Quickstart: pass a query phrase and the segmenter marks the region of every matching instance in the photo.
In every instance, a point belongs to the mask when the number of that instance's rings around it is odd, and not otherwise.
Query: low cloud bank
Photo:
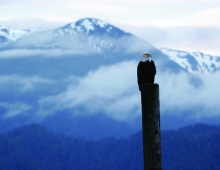
[[[19,92],[25,92],[31,90],[35,90],[36,85],[39,84],[51,84],[55,83],[55,81],[50,79],[44,78],[37,76],[28,76],[10,75],[1,75],[0,78],[0,87],[2,90],[7,89],[10,87],[12,87],[12,89],[16,89],[18,93]]]
[[[121,119],[129,119],[128,113],[132,110],[136,110],[136,114],[134,111],[131,116],[138,114],[140,109],[134,109],[139,108],[140,104],[139,93],[137,86],[136,73],[134,70],[136,66],[136,62],[130,61],[131,62],[126,62],[107,67],[102,67],[94,72],[90,72],[87,76],[80,79],[76,82],[76,80],[68,86],[67,90],[55,96],[50,96],[41,98],[39,102],[41,107],[39,114],[51,114],[56,111],[68,108],[72,108],[80,106],[85,107],[88,111],[90,113],[104,112],[109,115],[116,118]]]
[[[65,91],[56,95],[42,97],[39,101],[40,108],[38,114],[45,116],[53,113],[59,110],[68,109],[73,109],[77,107],[83,107],[87,109],[88,113],[93,114],[91,113],[103,112],[114,118],[122,120],[129,120],[141,114],[141,97],[138,89],[136,73],[137,66],[137,62],[133,61],[129,61],[106,67],[102,67],[95,71],[91,72],[86,76],[73,81],[69,80],[70,83]],[[218,83],[220,83],[219,77],[220,71],[213,74],[199,79],[201,83],[192,83],[195,77],[186,73],[181,73],[161,72],[159,68],[154,82],[160,84],[160,92],[161,114],[174,114],[183,113],[187,110],[194,109],[194,112],[190,116],[193,118],[220,116],[220,107],[219,103],[220,99]],[[198,108],[196,112],[195,108]]]
[[[77,55],[90,53],[88,51],[76,50],[78,49],[72,50],[63,50],[55,49],[47,50],[49,49],[44,50],[36,49],[18,49],[14,50],[2,50],[0,54],[0,59],[18,58],[27,57],[34,57],[38,56],[45,57],[61,57],[67,55]]]
[[[128,61],[109,66],[102,67],[94,71],[89,72],[85,77],[75,77],[73,76],[57,81],[36,76],[8,75],[4,75],[0,76],[1,99],[0,103],[0,107],[4,108],[4,117],[7,118],[13,117],[32,109],[32,112],[36,112],[41,118],[57,112],[65,110],[71,110],[73,114],[89,114],[102,113],[119,120],[128,121],[133,119],[141,115],[141,97],[137,83],[137,61]],[[220,107],[219,103],[220,99],[219,81],[220,71],[214,73],[208,76],[198,77],[192,75],[184,72],[176,73],[170,71],[162,72],[159,65],[162,64],[155,61],[157,66],[157,72],[155,80],[160,86],[160,97],[161,115],[180,115],[184,114],[191,119],[210,118],[217,116],[220,116]],[[83,113],[79,110],[83,107]]]
[[[10,118],[18,115],[25,112],[26,111],[30,110],[32,107],[32,106],[22,102],[17,102],[11,103],[2,102],[0,103],[0,107],[6,108],[5,109],[6,113],[4,113],[3,117],[6,118]]]

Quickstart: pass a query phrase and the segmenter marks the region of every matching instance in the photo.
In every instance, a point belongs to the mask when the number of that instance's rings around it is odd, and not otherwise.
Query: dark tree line
[[[76,170],[143,170],[142,136],[141,131],[127,138],[123,138],[119,139],[111,138],[90,141],[82,139],[77,139],[70,136],[65,136],[61,134],[55,134],[48,131],[45,127],[35,124],[15,129],[5,134],[0,134],[0,170],[62,170],[60,169]],[[220,159],[220,128],[217,126],[212,126],[197,124],[198,125],[191,126],[175,131],[162,131],[162,160],[163,170],[175,169],[180,170],[205,170],[210,169],[215,170],[220,169],[219,163]]]

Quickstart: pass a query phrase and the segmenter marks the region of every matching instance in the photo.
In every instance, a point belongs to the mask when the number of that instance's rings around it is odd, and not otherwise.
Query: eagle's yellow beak
[[[152,55],[148,53],[149,54],[145,54],[149,57],[153,56]]]

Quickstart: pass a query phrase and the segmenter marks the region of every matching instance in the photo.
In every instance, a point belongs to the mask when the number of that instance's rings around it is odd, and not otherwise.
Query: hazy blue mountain
[[[136,86],[136,66],[140,60],[142,51],[149,51],[153,55],[152,59],[156,62],[158,75],[162,75],[167,72],[178,76],[178,73],[184,73],[190,77],[190,81],[195,87],[202,84],[202,80],[190,72],[190,68],[202,69],[201,63],[197,61],[195,56],[190,55],[188,62],[189,67],[184,67],[174,58],[178,58],[177,52],[173,59],[168,53],[155,48],[152,44],[136,36],[101,20],[92,18],[84,18],[74,23],[70,23],[55,29],[45,30],[40,30],[26,34],[15,34],[17,38],[12,41],[7,36],[2,36],[1,41],[5,43],[0,49],[0,120],[1,132],[7,131],[16,127],[34,122],[44,124],[47,128],[56,132],[76,133],[76,136],[91,137],[98,138],[110,136],[126,136],[141,128],[140,105],[137,104],[128,109],[139,94],[138,87]],[[169,114],[162,114],[161,119],[161,127],[164,129],[175,129],[198,121],[194,119],[189,119],[192,110],[188,111],[186,116],[175,110],[171,110]],[[217,69],[219,62],[209,55],[207,60],[214,61],[214,70],[211,63],[206,66],[213,72]],[[213,118],[214,119],[201,118],[200,121],[218,122],[219,119]],[[6,35],[10,32],[10,28],[2,28],[1,31]],[[109,85],[114,87],[108,87],[103,95],[102,89]],[[121,107],[123,110],[119,113],[115,111]],[[119,84],[128,83],[122,88]],[[129,76],[135,72],[135,77]],[[206,56],[202,56],[206,62]],[[200,67],[193,65],[198,63]],[[112,86],[116,83],[119,86]],[[118,101],[118,105],[113,101]],[[165,85],[161,82],[161,86]]]
[[[103,21],[96,19],[88,18],[84,18],[74,23],[70,23],[61,27],[54,29],[38,31],[28,35],[29,36],[22,37],[15,42],[11,43],[7,48],[11,48],[40,49],[53,49],[62,50],[66,49],[75,50],[80,50],[82,53],[82,50],[97,52],[99,53],[108,51],[112,53],[117,52],[121,50],[126,51],[123,49],[119,49],[123,47],[127,49],[129,47],[126,45],[130,44],[129,39],[134,41],[132,43],[136,41],[141,43],[137,45],[143,44],[139,48],[144,48],[146,49],[153,48],[153,46],[145,41],[141,40],[137,37]]]
[[[106,58],[110,58],[111,64],[118,61],[135,59],[138,60],[136,55],[146,50],[152,52],[154,55],[154,59],[164,60],[165,66],[172,69],[174,68],[179,69],[172,61],[191,73],[204,74],[215,72],[220,66],[220,60],[218,56],[213,56],[201,53],[202,52],[189,52],[164,48],[161,49],[162,54],[152,45],[148,42],[142,39],[124,31],[106,22],[93,18],[85,18],[73,23],[71,23],[55,29],[31,31],[21,30],[15,30],[5,26],[0,26],[1,30],[0,34],[1,38],[1,42],[7,42],[1,50],[9,49],[18,50],[17,55],[25,56],[29,55],[44,56],[90,56],[94,62],[97,62],[97,56],[101,55],[102,59],[104,58],[103,63],[105,63]],[[29,49],[44,50],[40,51],[30,52]],[[50,51],[45,51],[46,50],[52,50]]]
[[[27,35],[7,44],[1,51],[3,59],[1,66],[3,73],[31,74],[49,76],[66,76],[69,74],[79,75],[81,76],[91,70],[96,69],[103,65],[108,65],[113,64],[127,60],[133,60],[140,61],[140,54],[144,51],[149,51],[154,55],[155,60],[160,59],[163,63],[161,69],[169,69],[177,71],[182,70],[176,63],[171,61],[162,53],[152,45],[146,41],[136,36],[126,32],[112,25],[97,19],[86,18],[76,22],[65,25],[56,29],[37,31]],[[15,59],[12,57],[20,57],[19,59]],[[51,57],[57,57],[52,59]]]

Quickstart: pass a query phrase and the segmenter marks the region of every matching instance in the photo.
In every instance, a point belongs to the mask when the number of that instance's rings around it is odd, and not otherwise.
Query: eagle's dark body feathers
[[[142,61],[140,61],[137,67],[137,76],[139,88],[140,89],[141,84],[154,83],[154,79],[156,72],[156,67],[154,61],[152,60],[150,61],[148,60],[144,62]]]

